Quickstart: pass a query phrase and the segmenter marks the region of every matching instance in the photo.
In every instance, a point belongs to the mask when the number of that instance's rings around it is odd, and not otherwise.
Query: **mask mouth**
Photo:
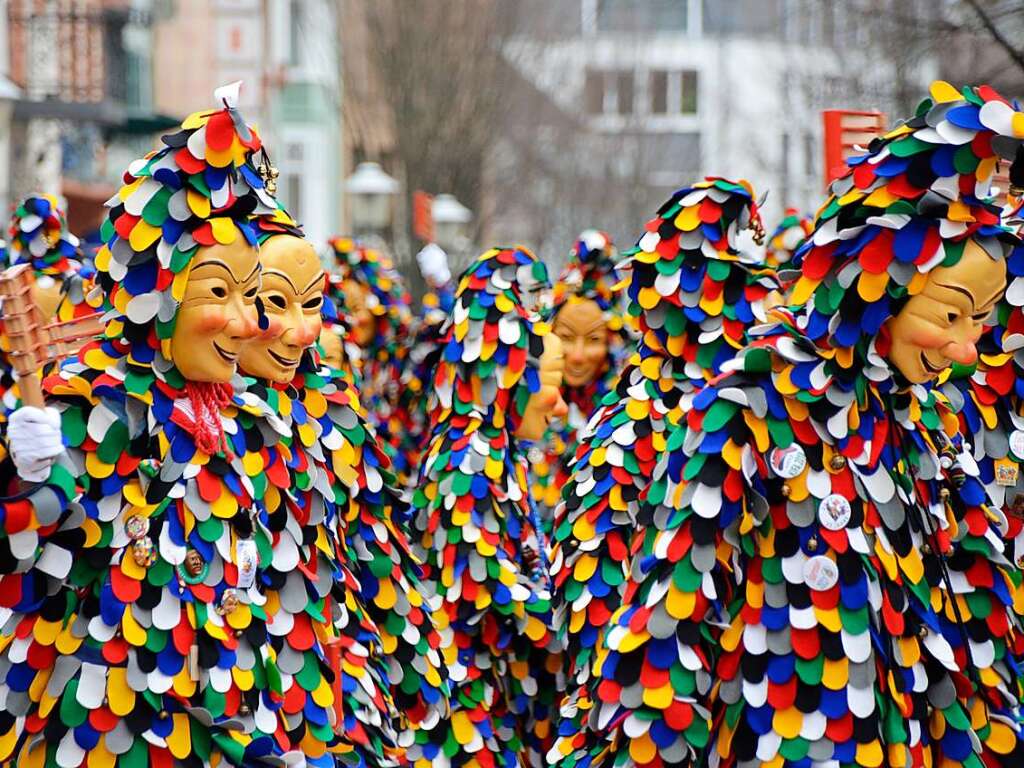
[[[299,359],[290,359],[282,356],[276,353],[271,349],[267,349],[268,355],[280,365],[285,368],[291,368],[297,366],[299,362]]]
[[[571,368],[567,367],[565,370],[565,374],[573,378],[585,378],[589,376],[591,372],[591,368]]]
[[[929,361],[925,353],[923,351],[920,355],[922,366],[926,372],[936,376],[940,374],[948,367],[949,363],[944,364],[940,367],[937,367]]]
[[[212,342],[212,344],[218,354],[227,362],[231,364],[237,363],[238,353],[231,353],[225,350],[215,342]]]

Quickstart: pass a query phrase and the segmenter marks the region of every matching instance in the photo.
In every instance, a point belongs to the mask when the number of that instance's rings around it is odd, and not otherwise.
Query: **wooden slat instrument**
[[[45,403],[37,371],[73,355],[90,340],[103,332],[102,313],[95,313],[63,322],[45,322],[33,300],[32,291],[35,278],[30,264],[22,264],[0,272],[0,318],[10,345],[9,358],[18,381],[22,404],[43,408]]]

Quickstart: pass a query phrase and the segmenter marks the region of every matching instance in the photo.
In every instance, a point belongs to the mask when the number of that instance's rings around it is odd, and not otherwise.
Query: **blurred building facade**
[[[906,89],[922,96],[936,71],[934,60],[924,58],[908,66],[871,35],[871,27],[843,11],[844,3],[801,0],[526,0],[521,29],[506,46],[506,58],[534,93],[549,102],[544,109],[533,108],[524,113],[531,126],[520,136],[502,136],[494,152],[492,176],[504,191],[490,222],[489,238],[530,238],[544,252],[557,255],[585,225],[609,229],[619,242],[631,245],[645,221],[674,188],[709,174],[748,178],[759,191],[770,190],[765,216],[770,225],[787,205],[809,209],[823,200],[822,108],[880,109],[891,114]]]
[[[274,164],[279,168],[278,196],[291,213],[302,222],[309,238],[320,243],[340,227],[342,157],[340,53],[338,4],[329,0],[175,0],[175,12],[156,24],[154,39],[155,101],[161,110],[183,115],[207,105],[215,87],[237,80],[243,80],[241,103],[247,118],[256,124]]]
[[[154,112],[151,97],[152,24],[159,7],[154,0],[8,0],[2,4],[4,48],[0,53],[7,78],[19,90],[9,97],[10,119],[0,151],[5,153],[6,173],[1,172],[0,195],[5,211],[21,197],[41,190],[66,198],[71,227],[85,236],[96,229],[102,216],[102,205],[112,192],[123,168],[120,157],[137,155],[137,150],[149,146],[152,134],[174,123],[174,118]]]

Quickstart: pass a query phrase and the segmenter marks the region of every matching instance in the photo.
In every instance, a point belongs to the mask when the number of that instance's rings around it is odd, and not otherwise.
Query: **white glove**
[[[9,418],[7,432],[8,447],[13,461],[20,477],[28,482],[42,482],[47,479],[54,460],[64,452],[61,428],[61,419],[58,411],[51,407],[41,408],[25,406],[14,411]]]
[[[433,243],[429,243],[417,253],[416,257],[423,277],[434,286],[441,286],[450,281],[451,277],[447,255],[441,247]]]

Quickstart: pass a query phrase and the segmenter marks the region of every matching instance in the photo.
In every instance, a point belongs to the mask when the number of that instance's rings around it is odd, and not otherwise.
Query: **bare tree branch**
[[[978,0],[965,0],[978,17],[993,40],[999,45],[1023,73],[1024,71],[1024,52],[1012,44],[999,28]]]

